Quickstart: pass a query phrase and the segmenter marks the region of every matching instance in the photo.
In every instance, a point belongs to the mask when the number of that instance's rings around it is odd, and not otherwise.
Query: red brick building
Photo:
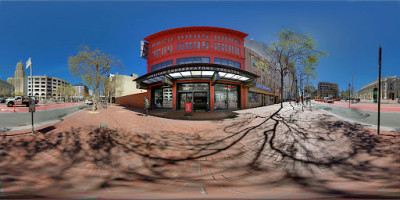
[[[139,88],[148,90],[148,97],[152,109],[166,109],[177,110],[184,109],[184,103],[188,102],[192,102],[195,111],[225,110],[230,109],[238,109],[246,107],[246,88],[250,87],[254,85],[254,81],[258,76],[251,72],[245,70],[245,61],[244,38],[248,35],[245,33],[225,28],[211,27],[184,27],[162,31],[149,36],[145,38],[146,42],[142,43],[142,57],[147,58],[147,71],[148,73],[136,79]]]

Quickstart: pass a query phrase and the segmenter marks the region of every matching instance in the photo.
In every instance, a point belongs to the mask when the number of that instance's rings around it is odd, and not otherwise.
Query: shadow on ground
[[[233,111],[234,110],[212,111],[206,112],[202,111],[196,112],[191,113],[191,115],[184,115],[186,114],[184,110],[179,110],[157,109],[151,109],[153,110],[149,110],[149,115],[168,119],[187,120],[208,120],[206,121],[215,120],[220,120],[236,118],[239,114]],[[127,110],[137,112],[139,116],[146,116],[145,110],[141,108],[132,107],[121,105],[120,106]]]
[[[244,114],[232,120],[229,125],[224,126],[212,133],[199,131],[191,133],[162,131],[155,133],[135,133],[105,128],[84,127],[56,133],[52,127],[40,131],[38,135],[12,136],[2,136],[0,140],[1,161],[0,166],[1,186],[3,194],[8,196],[53,194],[62,195],[77,192],[124,187],[138,188],[137,183],[150,183],[163,186],[168,181],[198,183],[205,184],[209,187],[236,187],[266,189],[283,185],[299,185],[304,191],[326,195],[337,195],[343,197],[377,197],[377,191],[366,191],[356,187],[340,187],[345,183],[356,183],[366,188],[369,184],[385,185],[383,189],[399,189],[400,177],[399,163],[400,159],[399,137],[395,134],[391,137],[377,136],[363,128],[341,121],[324,114],[315,115],[310,109],[301,110],[297,108],[283,111],[278,110],[271,115]],[[399,198],[398,193],[388,198]],[[200,173],[192,173],[198,169]]]

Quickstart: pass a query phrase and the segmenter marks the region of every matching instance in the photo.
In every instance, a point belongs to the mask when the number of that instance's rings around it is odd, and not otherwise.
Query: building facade
[[[7,82],[12,85],[14,86],[14,91],[15,95],[24,95],[26,92],[26,79],[24,66],[22,62],[18,62],[16,66],[16,68],[13,79],[12,77],[11,77],[7,79]]]
[[[11,95],[14,91],[14,86],[11,84],[5,81],[0,79],[0,97],[6,97],[11,96]]]
[[[323,99],[325,97],[338,98],[338,85],[334,83],[324,82],[320,82],[318,83],[317,96],[318,98]]]
[[[85,97],[89,95],[89,91],[87,86],[82,83],[77,83],[79,84],[74,84],[72,85],[75,90],[75,93],[73,97],[76,100],[84,100],[85,98]]]
[[[260,77],[255,80],[255,85],[249,88],[246,94],[247,97],[246,102],[246,108],[262,106],[273,104],[278,102],[279,98],[279,87],[280,83],[279,74],[274,63],[266,57],[260,55],[250,48],[245,48],[245,56],[246,60],[245,62],[246,70],[254,73]]]
[[[246,92],[248,88],[255,85],[255,80],[258,76],[251,72],[245,70],[245,58],[244,39],[248,34],[229,29],[214,27],[183,27],[162,31],[149,36],[145,38],[146,43],[142,43],[142,57],[147,58],[147,74],[135,79],[139,89],[148,89],[147,98],[149,99],[151,108],[156,109],[165,109],[180,110],[185,108],[185,103],[189,102],[193,104],[193,110],[198,111],[238,109],[246,107]]]
[[[139,76],[136,74],[132,74],[128,76],[129,75],[123,75],[115,74],[113,78],[114,80],[115,78],[115,91],[113,95],[113,97],[120,97],[128,95],[146,92],[146,90],[142,89],[138,89],[137,86],[136,81],[133,81]]]
[[[30,75],[27,79],[27,95],[30,96],[35,96],[40,99],[57,99],[61,98],[61,94],[57,93],[57,87],[60,86],[65,86],[70,85],[69,83],[61,79],[55,77],[47,76],[32,76],[33,82],[33,86],[31,82],[31,78]]]
[[[386,100],[395,100],[395,98],[400,98],[400,79],[396,76],[387,76],[389,77],[382,78],[381,81],[381,88],[382,90],[381,95],[381,99]],[[354,93],[354,96],[357,98],[369,100],[377,99],[378,81],[378,80],[375,81],[370,83],[361,88],[358,92]],[[375,98],[374,96],[375,93]]]

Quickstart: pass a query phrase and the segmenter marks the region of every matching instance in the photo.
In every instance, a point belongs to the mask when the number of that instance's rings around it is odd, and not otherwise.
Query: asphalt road
[[[344,120],[348,121],[352,121],[355,123],[365,124],[370,125],[370,128],[376,128],[377,124],[378,112],[374,111],[368,111],[342,107],[335,106],[324,103],[318,103],[314,102],[313,106],[328,112],[329,113],[336,115]],[[386,127],[382,130],[389,129],[395,131],[400,131],[400,112],[381,112],[381,126]]]
[[[38,111],[34,113],[34,121],[35,127],[38,126],[43,125],[47,123],[56,122],[61,120],[68,115],[76,112],[86,108],[88,106],[81,103],[81,105],[66,107],[42,111]],[[0,132],[20,130],[29,129],[31,126],[31,113],[27,112],[16,113],[10,112],[12,113],[0,113]]]

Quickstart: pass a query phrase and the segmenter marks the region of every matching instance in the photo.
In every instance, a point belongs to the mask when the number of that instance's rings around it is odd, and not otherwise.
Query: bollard
[[[16,104],[14,104],[14,113],[16,109]]]

